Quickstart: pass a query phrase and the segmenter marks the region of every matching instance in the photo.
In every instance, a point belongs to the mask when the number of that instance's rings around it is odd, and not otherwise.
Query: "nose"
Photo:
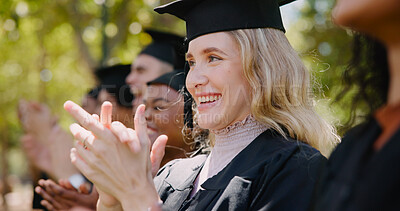
[[[152,115],[151,114],[151,109],[153,109],[148,107],[150,106],[146,105],[145,110],[145,116],[146,120],[150,120]]]
[[[190,89],[200,88],[200,87],[205,85],[209,82],[208,77],[209,77],[205,70],[204,69],[199,67],[195,67],[194,69],[190,70],[187,76],[186,83],[187,88]]]
[[[135,84],[135,78],[136,80],[135,74],[136,73],[132,70],[128,76],[126,78],[126,83],[132,85],[134,82]]]

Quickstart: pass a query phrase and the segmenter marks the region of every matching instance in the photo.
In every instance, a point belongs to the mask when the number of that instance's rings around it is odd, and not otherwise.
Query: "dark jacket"
[[[381,133],[381,128],[375,120],[372,120],[367,123],[361,125],[353,129],[344,137],[342,142],[332,154],[328,162],[315,195],[315,210],[328,211],[332,210],[339,211],[344,211],[348,210],[357,211],[362,211],[366,210],[370,211],[381,210],[400,210],[400,129],[395,133],[381,150],[376,153],[373,149],[373,143]]]
[[[292,140],[287,140],[268,129],[258,137],[234,158],[221,172],[204,182],[201,186],[204,190],[199,190],[192,198],[188,198],[193,187],[194,182],[206,159],[205,154],[193,158],[174,160],[167,164],[159,171],[155,181],[156,187],[161,199],[164,203],[163,210],[263,210],[305,210],[309,207],[313,189],[318,177],[320,167],[324,163],[325,159],[317,150],[303,143]]]

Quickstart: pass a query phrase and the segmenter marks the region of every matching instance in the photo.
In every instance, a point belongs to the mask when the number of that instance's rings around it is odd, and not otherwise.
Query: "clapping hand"
[[[158,137],[150,151],[150,142],[147,132],[147,124],[144,115],[145,105],[140,105],[137,109],[134,121],[136,130],[126,127],[120,122],[111,122],[111,114],[101,114],[100,118],[89,114],[73,102],[69,101],[64,104],[65,109],[81,124],[72,124],[70,129],[76,140],[78,140],[71,152],[71,160],[84,175],[96,185],[100,195],[100,201],[103,202],[102,195],[106,196],[106,204],[109,206],[115,206],[115,201],[110,200],[111,196],[118,200],[124,209],[129,210],[133,209],[144,210],[158,202],[158,196],[152,179],[162,159],[167,138],[165,135]],[[111,104],[107,102],[102,106],[112,108]]]

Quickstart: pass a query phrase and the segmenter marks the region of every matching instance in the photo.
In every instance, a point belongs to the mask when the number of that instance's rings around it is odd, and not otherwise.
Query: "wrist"
[[[119,198],[119,200],[124,211],[125,210],[141,210],[145,211],[152,210],[156,211],[161,210],[162,201],[160,200],[157,192],[154,187],[155,186],[147,186],[147,187],[139,189],[137,189],[130,193],[126,194],[123,195],[123,198]]]
[[[112,204],[113,205],[109,204],[105,204],[99,197],[99,199],[97,203],[97,209],[95,210],[101,211],[105,211],[110,210],[115,211],[119,210],[123,210],[121,205],[120,203]]]

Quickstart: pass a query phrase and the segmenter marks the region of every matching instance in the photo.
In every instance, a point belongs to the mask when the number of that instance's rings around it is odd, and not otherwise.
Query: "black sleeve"
[[[321,169],[326,161],[326,158],[319,153],[315,153],[311,156],[303,154],[301,151],[286,158],[282,157],[278,158],[265,168],[264,173],[261,180],[258,185],[259,187],[251,207],[251,210],[266,210],[270,211],[274,210],[281,211],[290,211],[294,210],[299,211],[309,209],[311,200],[315,186],[318,181]]]

